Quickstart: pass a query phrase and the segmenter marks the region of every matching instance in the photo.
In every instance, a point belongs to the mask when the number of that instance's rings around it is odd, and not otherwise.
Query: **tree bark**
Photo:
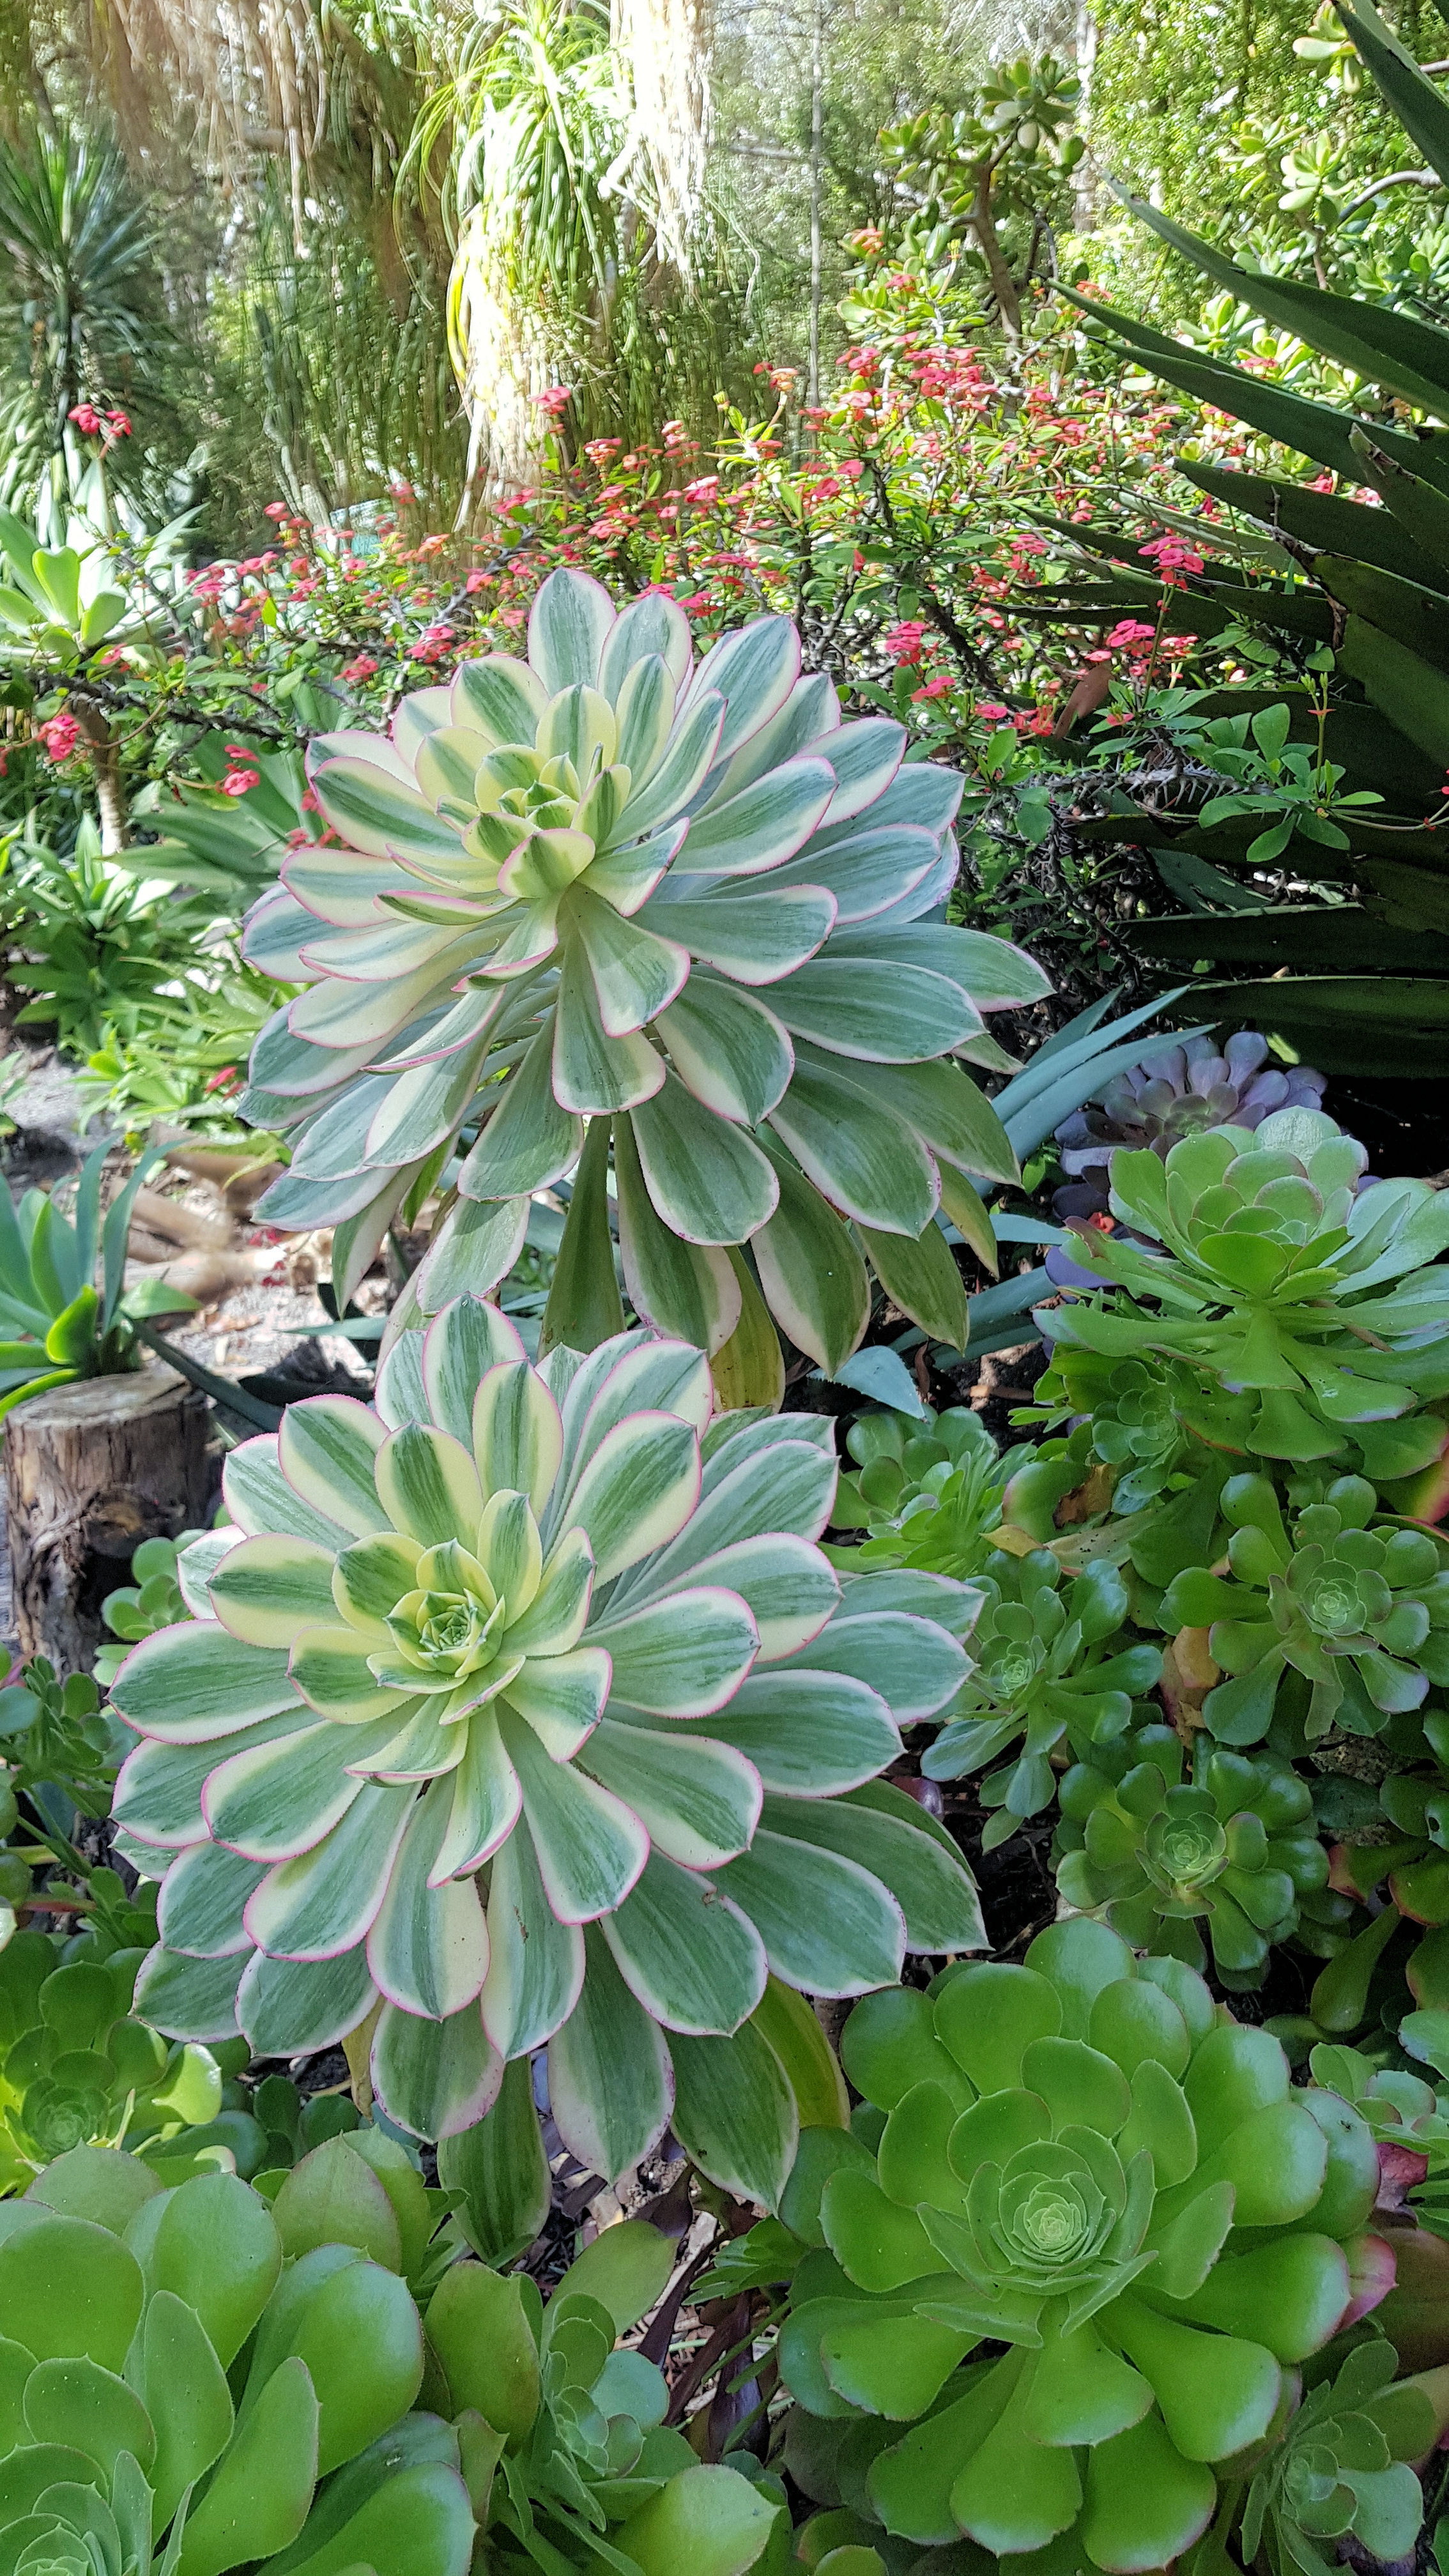
[[[50,1391],[16,1407],[3,1424],[3,1458],[16,1633],[24,1656],[45,1655],[62,1677],[89,1670],[102,1640],[101,1601],[125,1580],[133,1550],[146,1536],[172,1536],[203,1521],[208,1500],[207,1409],[204,1398],[173,1370],[154,1359],[139,1372],[79,1382]]]

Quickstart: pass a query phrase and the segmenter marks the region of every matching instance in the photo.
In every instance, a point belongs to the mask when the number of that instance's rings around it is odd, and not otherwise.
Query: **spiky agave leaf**
[[[958,776],[928,763],[903,766],[904,728],[880,717],[844,723],[829,679],[801,674],[799,637],[787,618],[766,617],[721,639],[696,667],[683,610],[651,593],[619,613],[598,583],[558,570],[533,603],[527,660],[492,653],[402,702],[387,739],[359,732],[324,737],[311,752],[314,792],[342,847],[298,851],[250,919],[249,955],[307,988],[265,1030],[253,1056],[248,1113],[292,1134],[293,1166],[262,1207],[273,1223],[338,1226],[337,1287],[347,1294],[404,1194],[470,1130],[457,1209],[418,1284],[422,1311],[499,1281],[517,1254],[530,1193],[573,1172],[595,1121],[612,1137],[624,1274],[637,1310],[658,1328],[717,1352],[740,1320],[742,1287],[727,1248],[749,1241],[775,1317],[825,1367],[838,1366],[865,1329],[868,1253],[893,1298],[933,1332],[964,1336],[964,1294],[936,1224],[944,1171],[1011,1179],[1016,1162],[1002,1127],[959,1061],[982,1043],[982,1012],[1032,1001],[1048,988],[1032,960],[1007,943],[930,919],[954,880]],[[601,1213],[605,1161],[586,1163],[572,1205],[580,1230]],[[576,1319],[555,1309],[546,1338],[568,1339]]]
[[[896,1980],[905,1949],[964,1950],[982,1939],[973,1883],[957,1853],[881,1775],[899,1748],[898,1724],[939,1710],[967,1671],[965,1651],[932,1611],[964,1630],[976,1603],[961,1587],[906,1573],[840,1582],[816,1545],[835,1491],[832,1431],[822,1419],[712,1413],[709,1367],[700,1351],[635,1330],[584,1358],[560,1349],[535,1371],[499,1310],[464,1296],[388,1354],[374,1409],[329,1395],[289,1408],[280,1434],[244,1443],[226,1462],[226,1502],[243,1536],[208,1564],[212,1617],[146,1638],[116,1676],[112,1704],[141,1738],[117,1785],[117,1820],[158,1855],[162,1944],[145,1969],[144,2009],[180,2036],[243,2032],[264,2055],[332,2044],[376,2010],[372,2079],[390,2113],[419,2135],[454,2135],[489,2111],[507,2061],[549,2044],[551,2101],[562,2135],[592,2165],[615,2175],[647,2149],[670,2118],[706,2167],[769,2195],[787,2171],[795,2116],[788,2082],[753,2017],[771,1976],[814,1994],[853,1995]]]

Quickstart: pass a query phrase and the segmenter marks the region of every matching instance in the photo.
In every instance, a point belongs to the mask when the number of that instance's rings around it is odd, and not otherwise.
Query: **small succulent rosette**
[[[1073,1234],[1076,1258],[1110,1295],[1075,1297],[1038,1319],[1051,1338],[1117,1360],[1185,1362],[1197,1375],[1202,1394],[1187,1423],[1209,1441],[1220,1435],[1246,1394],[1245,1421],[1232,1441],[1258,1457],[1308,1464],[1333,1459],[1379,1483],[1412,1478],[1437,1465],[1445,1446],[1444,1424],[1423,1405],[1449,1391],[1449,1269],[1439,1259],[1449,1241],[1449,1203],[1423,1182],[1396,1177],[1359,1192],[1367,1152],[1320,1111],[1296,1106],[1273,1111],[1253,1132],[1229,1126],[1184,1138],[1162,1160],[1150,1150],[1116,1152],[1111,1164],[1111,1205],[1119,1230],[1105,1235],[1085,1222]]]
[[[1301,2392],[1297,2368],[1392,2286],[1362,2235],[1378,2191],[1377,2151],[1364,2121],[1336,2095],[1294,2088],[1278,2040],[1222,2016],[1201,1978],[1175,1958],[1139,1960],[1105,1924],[1075,1919],[1038,1935],[1023,1964],[959,1964],[927,1990],[868,1997],[845,2026],[842,2059],[873,2111],[855,2115],[875,2144],[845,2131],[809,2130],[780,2216],[801,2241],[780,2348],[783,2377],[813,2424],[800,2447],[815,2477],[831,2466],[890,2533],[926,2549],[970,2541],[1012,2558],[1070,2539],[1076,2561],[1118,2575],[1170,2565],[1209,2529],[1224,2481],[1241,2480],[1243,2456],[1278,2432]]]
[[[862,1337],[870,1309],[867,1257],[890,1295],[934,1335],[964,1340],[964,1290],[936,1211],[985,1222],[972,1178],[1015,1179],[1012,1146],[964,1064],[999,1061],[982,1014],[1039,999],[1047,981],[1021,949],[937,917],[957,870],[958,773],[904,758],[906,728],[880,715],[844,722],[830,678],[802,672],[800,637],[788,618],[765,617],[721,638],[696,665],[686,614],[657,591],[617,609],[597,581],[561,568],[544,583],[530,611],[526,658],[498,652],[462,661],[452,682],[404,698],[386,736],[356,730],[319,738],[308,757],[313,789],[335,844],[299,848],[248,921],[248,957],[300,991],[258,1039],[243,1114],[292,1136],[292,1163],[260,1210],[274,1225],[335,1225],[335,1284],[344,1303],[401,1204],[459,1147],[458,1200],[409,1289],[423,1312],[503,1279],[522,1247],[532,1191],[576,1174],[555,1292],[556,1340],[576,1337],[570,1286],[606,1217],[606,1170],[612,1152],[620,1252],[634,1307],[658,1328],[717,1352],[758,1297],[729,1250],[750,1239],[763,1299],[797,1345],[833,1370]]]
[[[178,2037],[246,2036],[262,2056],[320,2048],[370,2027],[372,2084],[391,2115],[419,2136],[448,2137],[485,2117],[507,2064],[549,2044],[548,2090],[561,2135],[595,2169],[616,2176],[673,2125],[709,2172],[772,2200],[793,2155],[797,2102],[773,2033],[792,2020],[781,1990],[854,1996],[897,1979],[906,1949],[961,1952],[984,1940],[972,1879],[950,1838],[880,1775],[900,1753],[899,1725],[935,1713],[961,1684],[973,1593],[924,1574],[839,1579],[818,1548],[837,1480],[830,1424],[817,1418],[716,1414],[702,1352],[633,1331],[581,1357],[558,1349],[536,1370],[499,1310],[466,1296],[394,1345],[379,1375],[376,1408],[329,1395],[289,1407],[279,1434],[244,1443],[226,1461],[225,1498],[235,1527],[204,1540],[212,1617],[163,1629],[141,1643],[116,1678],[114,1706],[141,1739],[117,1781],[116,1817],[162,1872],[161,1945],[144,1969],[138,2007]]]

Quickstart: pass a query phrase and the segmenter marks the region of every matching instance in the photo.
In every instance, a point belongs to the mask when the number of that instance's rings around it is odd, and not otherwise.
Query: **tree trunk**
[[[132,1553],[142,1539],[201,1524],[208,1500],[207,1409],[204,1398],[167,1365],[153,1359],[139,1372],[73,1383],[17,1406],[3,1424],[3,1457],[16,1632],[24,1656],[45,1655],[62,1677],[89,1670],[103,1638],[100,1602],[125,1581]]]

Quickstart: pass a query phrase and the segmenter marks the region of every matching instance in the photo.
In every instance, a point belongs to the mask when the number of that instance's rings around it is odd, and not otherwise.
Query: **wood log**
[[[44,1393],[16,1407],[2,1424],[3,1460],[16,1634],[24,1656],[45,1655],[62,1676],[89,1670],[103,1638],[101,1602],[124,1581],[135,1546],[150,1535],[173,1536],[204,1521],[209,1496],[208,1415],[205,1399],[170,1367],[153,1358],[139,1372],[82,1381]]]

